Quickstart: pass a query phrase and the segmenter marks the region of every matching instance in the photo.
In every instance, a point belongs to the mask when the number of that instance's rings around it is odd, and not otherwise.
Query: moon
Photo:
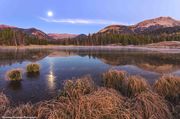
[[[52,11],[48,11],[47,14],[48,17],[53,17],[53,12]]]

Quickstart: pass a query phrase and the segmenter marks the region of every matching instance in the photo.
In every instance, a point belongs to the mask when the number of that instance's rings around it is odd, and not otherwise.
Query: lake
[[[102,74],[110,69],[115,69],[127,71],[129,75],[139,75],[143,77],[152,85],[161,75],[166,74],[171,74],[175,75],[180,76],[180,54],[174,53],[162,53],[143,50],[123,49],[116,50],[114,49],[85,49],[87,48],[79,49],[72,49],[65,48],[63,49],[12,49],[0,50],[0,90],[4,92],[10,99],[16,103],[30,102],[34,103],[39,101],[51,99],[53,97],[57,96],[58,92],[62,87],[64,81],[69,79],[73,80],[87,75],[90,75],[97,84],[101,86],[101,78]],[[23,70],[23,79],[20,83],[16,83],[8,81],[6,75],[7,72],[12,69],[16,69],[17,68]],[[41,67],[39,76],[26,76],[26,66],[30,63],[38,63]]]

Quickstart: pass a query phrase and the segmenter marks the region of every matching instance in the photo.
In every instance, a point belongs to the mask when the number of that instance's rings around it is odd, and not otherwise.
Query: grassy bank
[[[65,81],[64,88],[60,91],[59,96],[55,98],[48,101],[44,101],[34,104],[23,104],[15,107],[11,105],[13,105],[3,93],[0,94],[0,116],[33,116],[39,119],[179,119],[180,117],[179,112],[180,114],[180,96],[180,82],[179,77],[170,76],[164,76],[157,81],[152,87],[142,77],[136,76],[128,76],[126,72],[120,71],[116,71],[112,70],[103,74],[103,87],[100,87],[94,84],[93,80],[89,76],[83,77],[79,79]],[[171,91],[175,89],[175,92],[171,92]]]

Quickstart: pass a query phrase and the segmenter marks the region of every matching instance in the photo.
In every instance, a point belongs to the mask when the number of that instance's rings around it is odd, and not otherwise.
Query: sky
[[[3,24],[15,26],[23,28],[30,28],[34,27],[39,29],[47,33],[64,33],[83,34],[94,33],[107,26],[113,24],[123,24],[128,25],[135,24],[146,19],[156,18],[162,16],[169,16],[174,18],[180,21],[180,0],[0,0],[0,24]]]

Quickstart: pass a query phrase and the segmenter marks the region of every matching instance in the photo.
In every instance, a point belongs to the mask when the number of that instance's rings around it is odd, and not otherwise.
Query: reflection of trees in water
[[[10,65],[14,63],[22,63],[24,61],[37,61],[44,58],[45,57],[49,54],[49,51],[47,50],[37,49],[31,50],[33,49],[29,50],[31,49],[15,49],[11,50],[1,50],[0,53],[1,54],[0,59],[0,66],[6,65]]]
[[[154,53],[136,52],[132,52],[118,51],[112,52],[114,51],[108,52],[101,52],[98,51],[94,52],[79,52],[79,55],[83,56],[88,55],[90,57],[97,58],[103,60],[105,63],[113,65],[119,65],[136,64],[141,64],[146,63],[159,66],[160,65],[171,64],[176,65],[180,65],[180,55],[178,54],[172,54]]]
[[[24,61],[37,61],[42,59],[47,56],[58,57],[63,57],[67,56],[78,55],[83,57],[85,56],[89,56],[89,58],[99,59],[105,63],[108,64],[117,66],[118,65],[134,65],[144,69],[149,70],[157,69],[157,72],[164,72],[170,70],[175,70],[179,69],[180,65],[180,55],[178,54],[173,54],[159,53],[142,51],[124,50],[107,50],[81,49],[68,49],[64,50],[50,49],[52,50],[44,49],[17,49],[15,50],[1,50],[0,53],[1,54],[0,61],[0,65],[5,65],[9,64],[10,65],[17,62],[20,63]]]
[[[175,71],[179,69],[180,69],[180,55],[178,54],[168,54],[164,53],[146,52],[142,52],[124,51],[86,51],[73,51],[76,52],[78,55],[83,56],[88,56],[91,58],[97,58],[104,62],[104,63],[117,66],[118,65],[134,65],[146,70],[153,71],[160,73],[167,73]]]

